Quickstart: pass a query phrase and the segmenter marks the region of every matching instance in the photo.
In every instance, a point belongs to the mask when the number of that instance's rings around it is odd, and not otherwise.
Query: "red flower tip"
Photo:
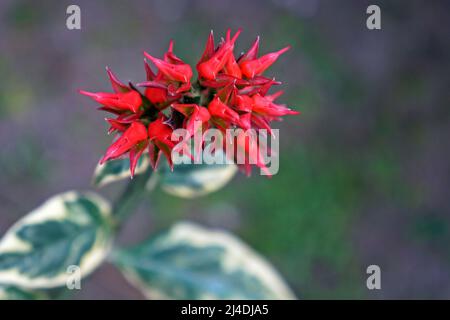
[[[165,102],[167,99],[167,90],[164,88],[160,88],[150,87],[145,90],[145,95],[152,103],[157,104]]]
[[[110,67],[106,67],[106,70],[110,80],[114,92],[118,93],[122,92],[122,93],[130,91],[130,88],[122,83],[113,73],[109,68]]]
[[[98,95],[95,93],[90,92],[80,89],[76,90],[79,92],[77,93],[93,98]]]
[[[106,110],[111,110],[117,112],[131,111],[136,113],[142,104],[142,100],[140,94],[134,90],[124,93],[110,93],[98,92],[94,93],[85,91],[83,90],[79,90],[79,93],[90,97],[97,102],[103,105]]]
[[[257,113],[267,116],[273,117],[277,117],[287,115],[295,115],[299,113],[290,109],[283,105],[279,105],[275,104],[269,99],[258,94],[253,96],[253,101],[252,110]]]
[[[155,79],[156,77],[156,76],[151,69],[149,65],[147,60],[144,57],[144,69],[145,67],[146,77],[147,81],[151,81]]]
[[[235,42],[242,31],[242,30],[243,29],[239,28],[235,35],[234,35],[232,39],[230,39],[231,35],[231,29],[228,29],[226,33],[226,41],[231,43],[233,46],[235,43]]]
[[[251,114],[250,112],[242,115],[241,115],[239,120],[238,125],[242,128],[246,130],[251,128]]]
[[[173,39],[170,39],[169,43],[168,52],[171,52],[172,54],[173,50],[174,43]]]
[[[218,72],[222,70],[230,56],[233,54],[234,44],[241,31],[240,28],[235,34],[231,40],[231,32],[230,28],[227,32],[225,42],[223,42],[214,54],[207,60],[197,65],[197,69],[200,76],[206,79],[210,80],[215,78]]]
[[[256,59],[258,54],[259,48],[259,44],[260,38],[258,35],[255,41],[249,50],[240,57],[238,61],[240,65],[244,61]]]
[[[242,73],[238,64],[235,59],[234,55],[232,54],[231,54],[228,59],[225,65],[224,69],[225,73],[239,79],[243,78],[242,77]]]
[[[208,122],[211,116],[207,108],[200,106],[196,104],[183,104],[175,103],[171,106],[186,117],[185,120],[184,126],[191,136],[194,134],[195,128],[195,122],[197,121],[203,124]]]
[[[214,117],[216,117],[232,123],[238,123],[239,121],[239,114],[235,111],[233,110],[224,103],[217,96],[209,103],[208,108],[209,113]]]
[[[257,59],[243,61],[240,65],[242,73],[248,78],[252,78],[256,75],[260,75],[276,61],[279,57],[281,55],[291,48],[288,46],[276,52],[269,53]]]
[[[174,81],[185,82],[185,83],[189,82],[192,76],[192,70],[190,66],[186,64],[178,64],[170,63],[152,56],[145,51],[144,54],[149,60],[151,60],[161,73],[165,75],[168,79]]]
[[[164,117],[160,117],[149,125],[148,130],[148,134],[151,142],[156,146],[158,151],[155,150],[155,152],[162,152],[166,157],[170,166],[173,170],[173,164],[172,159],[171,152],[175,145],[175,142],[171,140],[171,137],[173,130],[170,126],[165,123],[166,119]],[[159,155],[155,157],[159,159]],[[155,163],[155,169],[156,167],[156,161]]]
[[[135,173],[135,169],[137,165],[139,159],[145,150],[147,146],[148,142],[146,141],[133,147],[131,149],[129,153],[130,169],[130,174],[131,178],[133,178]]]
[[[101,160],[100,159],[100,164],[102,164],[106,161],[117,158],[130,150],[134,146],[138,143],[143,141],[147,139],[147,130],[145,126],[141,122],[135,121],[130,126],[107,150],[105,154]]]
[[[214,45],[214,41],[213,30],[211,30],[206,44],[205,49],[197,65],[209,59],[214,53],[215,48]]]

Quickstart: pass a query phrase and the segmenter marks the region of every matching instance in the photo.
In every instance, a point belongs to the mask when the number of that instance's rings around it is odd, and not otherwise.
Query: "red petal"
[[[253,60],[257,58],[257,56],[259,48],[259,43],[260,37],[258,36],[253,44],[249,50],[238,59],[238,63],[240,64],[245,61],[249,60]]]
[[[244,61],[240,65],[242,74],[249,78],[253,78],[254,76],[262,73],[268,68],[277,60],[279,56],[291,48],[288,46],[276,52],[269,53],[257,59]]]
[[[108,148],[104,156],[100,161],[100,164],[104,163],[105,161],[119,157],[131,149],[135,145],[143,140],[147,139],[147,130],[143,124],[139,122],[133,122],[129,128]]]
[[[131,149],[129,153],[130,166],[130,170],[131,178],[133,178],[134,177],[135,169],[137,165],[138,161],[141,156],[143,152],[146,148],[147,144],[147,141],[143,146],[139,146],[139,147],[136,146]]]
[[[110,67],[106,67],[106,70],[108,74],[114,92],[119,93],[124,93],[130,91],[130,88],[118,80],[118,79],[109,68]]]
[[[213,31],[211,30],[206,44],[205,49],[197,65],[209,59],[214,53],[214,40]]]
[[[144,59],[144,63],[146,74],[146,78],[148,81],[152,81],[157,77],[151,69],[146,59]],[[138,85],[139,87],[139,84]]]

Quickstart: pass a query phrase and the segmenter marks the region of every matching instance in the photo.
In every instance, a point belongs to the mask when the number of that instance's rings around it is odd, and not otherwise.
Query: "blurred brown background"
[[[1,0],[0,8],[0,236],[16,220],[54,194],[71,189],[90,189],[90,179],[97,161],[110,142],[102,115],[89,100],[77,94],[76,89],[109,90],[109,85],[104,68],[107,64],[123,80],[140,81],[144,79],[142,50],[160,57],[173,37],[177,55],[193,65],[200,56],[210,28],[219,36],[228,28],[244,28],[236,49],[245,51],[257,35],[262,36],[261,53],[273,51],[290,43],[293,47],[269,72],[284,83],[286,94],[281,100],[303,113],[279,124],[281,139],[280,173],[271,179],[256,175],[249,178],[240,175],[218,193],[196,200],[182,200],[156,191],[126,226],[119,244],[134,243],[182,218],[231,230],[267,257],[285,277],[300,298],[450,298],[450,203],[449,108],[450,44],[449,39],[450,1],[333,1],[329,0],[177,1],[23,1]],[[76,298],[142,298],[111,265],[105,265],[86,281]],[[379,4],[382,12],[382,30],[372,32],[366,28],[366,9],[369,4]],[[366,287],[366,266],[378,264],[382,271],[382,290],[369,291]],[[66,29],[66,7],[74,3],[81,7],[82,30]],[[119,184],[100,191],[112,199],[123,185]]]

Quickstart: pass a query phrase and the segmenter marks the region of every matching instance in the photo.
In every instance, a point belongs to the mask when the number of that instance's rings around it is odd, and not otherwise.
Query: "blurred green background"
[[[161,57],[172,37],[175,41],[175,52],[193,66],[199,58],[210,29],[219,37],[229,28],[244,28],[237,45],[238,51],[246,50],[257,35],[261,36],[261,53],[274,51],[290,43],[294,47],[267,72],[282,81],[286,94],[279,100],[303,113],[275,125],[280,129],[280,172],[271,179],[255,174],[250,178],[240,174],[222,190],[204,198],[184,200],[156,191],[125,227],[120,244],[131,244],[143,239],[148,233],[171,225],[175,220],[186,219],[232,231],[269,259],[284,276],[300,298],[450,298],[450,216],[450,169],[448,141],[450,133],[450,44],[449,39],[450,3],[446,1],[376,1],[382,12],[382,30],[370,31],[366,27],[368,1],[295,0],[251,1],[163,1],[19,1],[5,0],[0,2],[0,170],[0,236],[16,220],[54,194],[71,189],[89,189],[92,170],[110,142],[103,116],[89,100],[77,94],[76,89],[109,90],[109,85],[104,67],[108,64],[121,80],[143,81],[144,77],[142,50]],[[87,280],[77,298],[142,298],[111,265],[105,265]],[[372,264],[380,265],[382,272],[382,290],[369,291],[366,287],[366,267]],[[81,7],[82,30],[66,29],[66,7],[74,3]],[[100,191],[112,199],[124,185],[115,185]]]

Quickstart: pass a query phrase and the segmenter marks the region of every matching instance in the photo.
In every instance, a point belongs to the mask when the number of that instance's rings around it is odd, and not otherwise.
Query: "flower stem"
[[[151,174],[151,170],[148,169],[146,172],[135,176],[132,180],[130,180],[121,195],[118,197],[113,206],[113,216],[118,227],[138,208],[145,196],[147,196],[148,192],[145,187],[148,180]]]

